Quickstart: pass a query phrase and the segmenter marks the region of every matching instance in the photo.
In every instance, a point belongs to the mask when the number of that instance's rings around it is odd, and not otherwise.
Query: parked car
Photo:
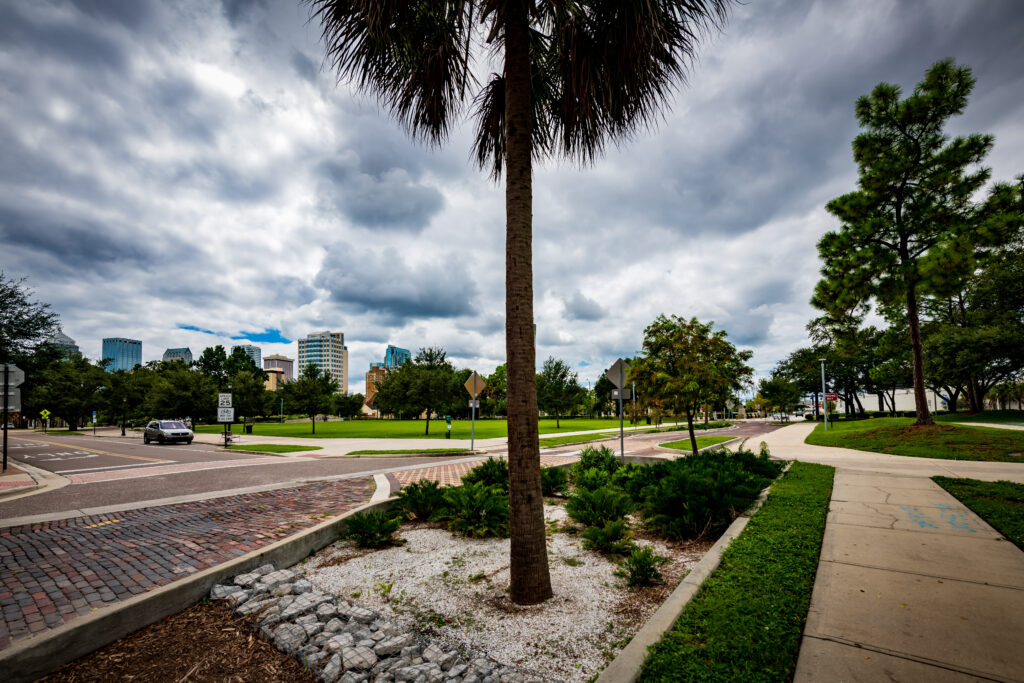
[[[144,430],[143,439],[145,444],[149,444],[152,441],[156,441],[160,444],[178,442],[192,443],[194,436],[193,432],[187,428],[183,422],[175,420],[155,420],[149,422]]]

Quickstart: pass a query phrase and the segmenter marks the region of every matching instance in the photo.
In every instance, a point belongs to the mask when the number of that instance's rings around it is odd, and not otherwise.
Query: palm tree
[[[477,162],[497,179],[504,170],[506,199],[506,329],[511,528],[510,598],[518,604],[535,604],[551,597],[541,499],[535,372],[532,271],[532,159],[559,156],[590,163],[608,143],[626,140],[638,128],[652,125],[685,76],[699,39],[724,22],[730,0],[303,0],[320,23],[328,62],[340,77],[375,95],[413,135],[439,145],[470,101],[477,128],[474,150]],[[477,85],[470,66],[479,52],[503,62],[500,73],[493,73],[474,95],[469,91]]]

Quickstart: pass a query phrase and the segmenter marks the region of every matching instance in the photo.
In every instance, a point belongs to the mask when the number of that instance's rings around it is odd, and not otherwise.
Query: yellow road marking
[[[102,455],[160,463],[166,463],[175,462],[170,460],[131,455],[115,453],[86,447],[75,444],[71,445],[67,443],[55,442],[37,439],[29,439],[13,436],[9,437],[10,438],[30,443],[41,443],[49,445],[59,446],[64,448],[71,447],[75,449],[94,453]]]
[[[83,528],[88,529],[96,528],[102,526],[119,522],[120,520],[110,520],[83,527]]]

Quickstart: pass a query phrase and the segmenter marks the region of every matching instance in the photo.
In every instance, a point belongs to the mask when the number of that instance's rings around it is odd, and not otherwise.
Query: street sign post
[[[464,385],[473,400],[468,401],[471,409],[471,451],[475,450],[475,413],[479,406],[479,402],[476,398],[485,387],[485,382],[476,371],[473,371]]]
[[[43,421],[44,430],[44,434],[46,434],[49,424],[49,418],[51,413],[48,409],[44,409],[40,411],[40,416]]]
[[[218,408],[232,408],[232,393],[218,393]]]
[[[3,395],[2,402],[3,406],[2,469],[5,473],[7,467],[8,445],[8,426],[9,412],[13,412],[12,405],[12,395],[11,390],[21,385],[25,380],[25,375],[23,371],[13,364],[5,363],[2,369],[3,382],[0,386],[0,391]],[[16,402],[20,412],[20,391],[18,392]]]
[[[224,423],[224,447],[227,448],[229,437],[229,424],[234,422],[234,409],[232,406],[232,393],[218,393],[218,422]]]
[[[606,376],[619,391],[618,396],[620,421],[620,449],[621,457],[624,463],[624,434],[623,411],[623,390],[626,385],[626,378],[630,369],[629,363],[620,357],[606,372]]]
[[[226,408],[218,408],[218,422],[229,423],[233,422],[234,418],[234,407],[228,407]]]

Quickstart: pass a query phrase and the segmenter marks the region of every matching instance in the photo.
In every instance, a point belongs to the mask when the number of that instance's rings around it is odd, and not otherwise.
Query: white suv
[[[177,421],[159,420],[161,421],[152,421],[148,423],[145,429],[143,437],[144,443],[147,444],[154,440],[161,444],[172,442],[184,442],[188,444],[192,443],[194,436],[193,432],[187,428],[183,422]]]

